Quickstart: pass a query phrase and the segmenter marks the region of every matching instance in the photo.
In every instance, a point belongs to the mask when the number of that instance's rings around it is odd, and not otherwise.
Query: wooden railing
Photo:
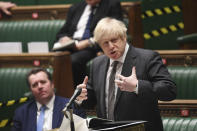
[[[164,64],[168,65],[166,66],[173,65],[189,66],[197,66],[197,50],[157,50],[161,56],[163,60]]]

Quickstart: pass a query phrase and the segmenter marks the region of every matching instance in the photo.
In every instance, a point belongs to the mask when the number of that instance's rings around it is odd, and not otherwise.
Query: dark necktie
[[[95,7],[91,7],[91,12],[88,19],[84,33],[82,37],[82,40],[87,39],[89,39],[91,36],[90,31],[90,27],[91,21],[93,17],[94,12],[93,14]]]
[[[119,63],[118,61],[114,61],[112,64],[113,67],[109,78],[109,83],[108,98],[108,119],[113,120],[114,120],[114,111],[115,97],[115,81],[114,83],[115,77],[117,64]]]
[[[37,131],[43,131],[44,118],[44,114],[45,112],[46,106],[42,106],[40,109],[40,114],[38,118],[37,125]]]

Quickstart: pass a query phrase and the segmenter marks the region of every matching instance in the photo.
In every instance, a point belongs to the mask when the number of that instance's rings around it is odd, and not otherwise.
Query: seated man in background
[[[73,5],[69,10],[67,15],[66,22],[62,28],[61,28],[56,37],[58,43],[63,44],[70,41],[71,40],[75,40],[75,49],[72,53],[71,58],[72,62],[72,66],[74,81],[74,87],[80,83],[82,83],[84,78],[86,74],[85,69],[86,71],[86,63],[90,60],[95,57],[97,53],[100,49],[94,42],[92,38],[94,29],[98,21],[103,18],[109,16],[107,17],[112,17],[117,19],[122,20],[122,14],[120,2],[119,0],[82,0],[82,1]]]
[[[58,96],[55,95],[54,90],[54,83],[53,85],[51,74],[46,70],[42,68],[36,68],[32,70],[27,74],[27,82],[34,97],[34,99],[29,101],[21,106],[15,111],[15,115],[13,119],[13,126],[12,131],[39,131],[48,130],[56,128],[59,128],[62,122],[64,114],[63,115],[62,111],[69,99]],[[85,117],[85,113],[83,111],[79,110],[74,110],[74,113],[81,116],[81,117]]]
[[[10,2],[6,2],[0,1],[0,10],[2,11],[7,15],[11,15],[11,11],[10,13],[9,9],[16,6],[15,4]]]
[[[144,49],[136,48],[127,42],[126,26],[122,22],[112,18],[105,18],[99,21],[95,29],[94,34],[95,41],[97,42],[102,49],[105,55],[99,56],[93,60],[90,72],[90,78],[88,81],[88,77],[85,77],[83,84],[79,84],[77,88],[82,88],[82,93],[77,98],[76,102],[79,104],[82,102],[82,106],[93,106],[97,104],[96,108],[97,116],[101,118],[110,119],[116,121],[139,120],[148,121],[145,124],[145,131],[162,131],[163,127],[159,109],[158,108],[158,100],[164,101],[168,101],[172,100],[176,98],[176,85],[173,81],[165,65],[164,65],[160,56],[158,53],[153,51]]]

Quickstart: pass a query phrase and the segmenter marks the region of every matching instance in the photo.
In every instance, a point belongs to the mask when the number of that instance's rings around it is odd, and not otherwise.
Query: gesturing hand
[[[118,74],[116,78],[119,78],[115,80],[116,85],[117,84],[121,91],[135,92],[134,91],[136,90],[136,86],[138,82],[138,80],[136,74],[136,68],[134,67],[132,68],[132,72],[131,76],[127,77],[121,76],[123,75]]]
[[[10,15],[11,15],[11,11],[10,13],[9,9],[16,6],[17,5],[11,2],[0,2],[0,10],[2,10],[5,14]]]
[[[77,88],[82,88],[82,91],[80,95],[76,98],[78,101],[82,101],[87,99],[87,89],[86,88],[88,80],[88,79],[87,75],[84,79],[83,83],[77,86]]]

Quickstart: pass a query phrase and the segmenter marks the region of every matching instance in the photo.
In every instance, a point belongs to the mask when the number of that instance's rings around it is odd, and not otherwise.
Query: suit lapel
[[[125,76],[127,77],[131,75],[132,71],[132,67],[136,65],[136,56],[135,49],[134,47],[130,45],[126,56],[125,60],[123,64],[121,75]],[[119,100],[122,93],[123,93],[118,87],[118,90],[116,98],[115,106],[115,108]]]
[[[61,109],[62,105],[59,104],[58,98],[59,97],[55,96],[54,106],[53,111],[52,125],[52,127],[53,129],[57,127],[61,118],[61,116],[60,116],[62,112],[61,113]]]
[[[106,113],[107,115],[106,110],[106,103],[105,99],[106,95],[105,97],[105,92],[106,86],[105,88],[106,82],[106,78],[107,72],[109,65],[109,58],[105,57],[104,62],[103,60],[103,64],[102,64],[100,69],[103,69],[99,71],[101,71],[101,73],[100,73],[102,77],[99,77],[100,81],[101,80],[100,84],[102,84],[98,87],[104,87],[100,89],[102,90],[101,91],[102,97],[100,98],[102,103],[103,103],[101,107],[102,107],[102,111],[106,118]]]
[[[32,125],[27,127],[30,128],[28,127],[32,127],[30,129],[31,131],[35,131],[37,127],[37,107],[35,101],[32,106],[33,107],[28,108],[30,109],[29,116],[31,117],[28,117],[32,120],[30,121],[28,120],[30,123],[26,125]]]

